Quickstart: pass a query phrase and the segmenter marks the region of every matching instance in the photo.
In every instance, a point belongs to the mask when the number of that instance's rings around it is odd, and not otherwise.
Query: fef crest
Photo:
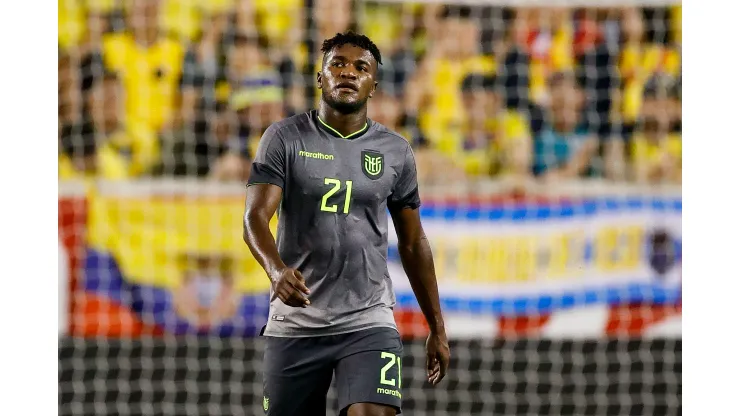
[[[384,169],[384,158],[383,154],[375,151],[369,150],[363,150],[362,153],[362,168],[363,172],[368,178],[373,180],[378,179],[382,176]]]

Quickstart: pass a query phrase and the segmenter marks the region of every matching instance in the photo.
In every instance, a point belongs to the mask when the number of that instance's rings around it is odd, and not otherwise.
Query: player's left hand
[[[428,337],[426,343],[426,363],[428,380],[432,385],[436,385],[445,377],[449,363],[450,357],[450,351],[446,335],[445,333],[438,333],[432,332]]]

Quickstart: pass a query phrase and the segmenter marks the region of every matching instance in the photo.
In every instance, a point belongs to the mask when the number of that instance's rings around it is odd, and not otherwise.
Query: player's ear
[[[320,90],[321,89],[321,85],[322,77],[321,72],[317,72],[317,86]]]
[[[375,93],[376,89],[377,89],[378,83],[376,80],[373,84],[373,87],[369,94],[369,98],[372,98],[374,93]]]

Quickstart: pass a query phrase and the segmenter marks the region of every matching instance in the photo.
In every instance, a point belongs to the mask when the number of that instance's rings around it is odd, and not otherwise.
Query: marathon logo
[[[377,388],[376,393],[381,394],[389,395],[397,397],[401,400],[401,394],[399,391],[395,390],[388,389],[382,388]]]
[[[330,154],[324,154],[320,152],[307,152],[303,150],[299,150],[299,156],[310,158],[325,160],[334,160],[334,156]]]

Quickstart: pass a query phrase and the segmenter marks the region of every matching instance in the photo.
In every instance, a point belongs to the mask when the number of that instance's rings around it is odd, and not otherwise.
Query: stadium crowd
[[[117,179],[156,175],[208,177],[219,180],[244,180],[249,176],[250,160],[262,132],[272,121],[313,108],[320,94],[314,81],[321,64],[321,40],[351,29],[368,35],[383,52],[383,64],[379,69],[379,91],[370,101],[370,117],[402,133],[414,144],[421,181],[442,182],[474,177],[492,177],[521,182],[597,177],[618,181],[681,183],[681,8],[608,8],[596,9],[467,7],[436,4],[335,0],[153,0],[59,0],[59,180],[88,176]]]

